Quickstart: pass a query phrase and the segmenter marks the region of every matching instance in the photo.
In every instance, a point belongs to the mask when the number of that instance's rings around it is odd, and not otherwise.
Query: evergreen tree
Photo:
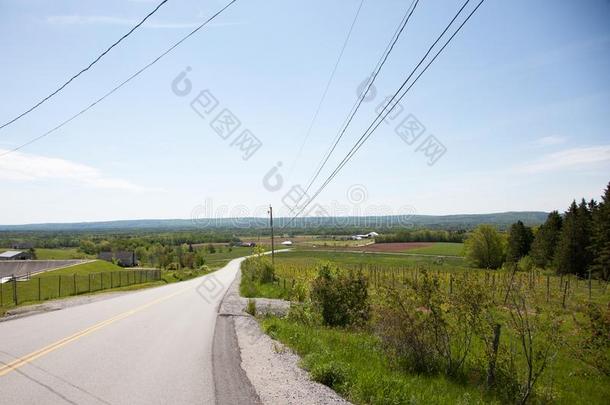
[[[579,206],[573,201],[565,215],[561,234],[555,257],[555,264],[556,268],[559,273],[565,273],[576,274],[580,276],[585,276],[591,263],[591,255],[589,247],[590,243],[591,213],[588,208],[587,203],[583,200]]]
[[[506,262],[515,263],[528,254],[530,250],[533,239],[533,234],[531,228],[525,226],[521,220],[511,225],[509,232]]]
[[[610,182],[607,187],[600,203],[593,208],[592,243],[593,264],[592,269],[597,275],[605,280],[610,279]]]
[[[535,265],[539,267],[546,268],[552,264],[559,238],[561,233],[562,223],[562,219],[560,215],[557,211],[554,211],[549,214],[545,223],[541,226],[536,234],[532,245],[530,254]]]

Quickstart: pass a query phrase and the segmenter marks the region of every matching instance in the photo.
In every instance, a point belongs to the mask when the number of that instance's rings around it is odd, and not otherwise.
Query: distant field
[[[94,258],[95,256],[86,254],[79,251],[75,248],[67,248],[49,249],[41,248],[35,250],[38,260],[56,260],[79,259],[83,259]]]
[[[421,247],[414,248],[409,250],[408,253],[417,253],[435,255],[458,256],[464,256],[464,243],[459,243],[437,242],[429,246]]]
[[[56,270],[50,271],[36,275],[32,278],[41,277],[39,278],[52,277],[56,277],[59,275],[71,275],[75,274],[80,275],[87,275],[93,273],[121,271],[126,271],[126,269],[120,267],[110,262],[100,260],[96,260],[92,262],[81,264]]]
[[[245,247],[233,247],[230,252],[229,249],[225,247],[222,252],[211,253],[207,253],[205,257],[207,265],[213,270],[220,268],[227,264],[231,260],[236,258],[245,256],[253,254],[253,248]]]
[[[348,247],[361,246],[372,242],[372,240],[358,240],[360,241],[345,239],[333,239],[327,236],[303,235],[298,235],[291,237],[277,236],[274,238],[276,246],[280,246],[281,242],[288,240],[293,242],[295,248],[321,248]],[[254,242],[260,245],[267,246],[271,246],[271,238],[267,236],[262,237],[256,236],[244,236],[240,239],[245,242]]]
[[[439,261],[435,256],[419,256],[399,255],[391,253],[343,252],[317,251],[309,250],[296,250],[289,253],[281,253],[276,256],[276,260],[283,262],[296,262],[312,264],[322,261],[332,262],[340,265],[344,264],[349,266],[360,265],[360,264],[367,265],[392,266],[396,267],[405,266],[418,266],[425,267],[436,270],[437,269],[465,270],[470,268],[463,259],[450,257]]]
[[[330,249],[340,251],[358,251],[376,253],[406,253],[432,255],[447,256],[464,256],[463,243],[429,242],[411,242],[389,243],[374,243],[373,240],[364,239],[359,241],[351,240],[303,240],[295,243],[294,248],[304,250],[328,250]]]

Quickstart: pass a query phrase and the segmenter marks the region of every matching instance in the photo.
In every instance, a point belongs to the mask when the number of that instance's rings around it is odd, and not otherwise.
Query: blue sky
[[[239,0],[227,12],[121,90],[58,131],[16,153],[0,157],[0,224],[151,218],[187,218],[193,215],[264,215],[264,205],[272,203],[280,215],[287,213],[283,200],[293,185],[306,184],[356,99],[358,86],[370,74],[410,1],[365,0],[351,38],[301,157],[294,162],[360,0],[261,1]],[[573,198],[598,198],[610,178],[610,24],[610,2],[604,0],[570,1],[488,0],[401,103],[402,115],[381,127],[317,200],[333,214],[406,213],[441,214],[564,209]],[[34,103],[87,64],[153,8],[157,2],[120,0],[86,1],[0,0],[1,89],[0,120],[5,122]],[[55,98],[0,133],[0,154],[50,129],[93,101],[151,60],[226,3],[219,1],[169,1],[154,17]],[[375,116],[375,108],[398,86],[462,3],[448,0],[422,0],[376,84],[377,96],[364,104],[328,166],[333,168]],[[225,141],[210,126],[213,116],[202,118],[191,109],[190,102],[205,89],[219,101],[215,114],[226,107],[241,121],[241,127]],[[425,134],[410,146],[393,129],[411,113],[425,126]],[[231,141],[246,128],[262,142],[262,147],[247,161]],[[433,166],[416,146],[432,134],[446,147],[446,152]],[[172,82],[188,66],[192,93],[181,98],[172,92]],[[280,161],[281,188],[273,192],[263,185],[263,177]]]

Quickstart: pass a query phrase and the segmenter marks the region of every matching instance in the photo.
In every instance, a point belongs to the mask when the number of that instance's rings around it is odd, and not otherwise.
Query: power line
[[[414,80],[398,98],[395,103],[391,103],[399,94],[422,63],[438,42],[444,35],[466,6],[470,0],[467,0],[444,30],[400,87],[394,94],[390,101],[378,115],[352,148],[335,169],[327,178],[312,197],[288,223],[283,227],[286,227],[296,219],[327,186],[369,138],[395,107],[406,95],[408,92],[449,44],[453,39],[479,8],[485,0],[481,0],[444,44],[416,77]]]
[[[175,43],[160,55],[143,67],[130,76],[128,78],[83,109],[69,118],[43,134],[28,141],[27,142],[9,150],[2,154],[0,154],[0,158],[23,148],[51,134],[86,112],[121,88],[157,62],[172,51],[181,44],[200,30],[238,0],[232,0],[226,5],[214,14],[184,37]]]
[[[319,164],[316,171],[310,180],[304,192],[295,204],[290,213],[294,212],[302,198],[308,193],[311,187],[320,174],[335,149],[342,138],[373,84],[395,46],[399,38],[403,32],[420,0],[413,0],[407,9],[393,36],[387,46],[377,64],[366,87],[351,109],[340,130],[335,137],[332,144]]]
[[[291,174],[296,164],[300,158],[304,147],[310,135],[319,114],[322,105],[326,98],[328,92],[346,48],[361,10],[365,0],[361,0],[342,46],[336,61],[321,97],[303,140],[298,151],[295,159],[290,169],[290,174]]]
[[[91,68],[111,50],[126,38],[129,36],[138,28],[150,17],[158,11],[168,0],[164,0],[160,3],[138,23],[125,34],[104,51],[86,67],[81,70],[54,91],[45,97],[28,109],[0,126],[0,130],[10,125],[24,116],[28,114],[65,88],[67,86],[74,80]]]

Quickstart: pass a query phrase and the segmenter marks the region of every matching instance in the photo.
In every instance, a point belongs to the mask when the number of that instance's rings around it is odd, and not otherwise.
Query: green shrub
[[[423,271],[420,280],[407,280],[406,286],[397,288],[388,288],[382,296],[382,302],[380,306],[376,324],[377,333],[389,355],[396,358],[399,364],[403,369],[420,373],[430,373],[442,372],[451,376],[459,375],[471,352],[473,339],[484,331],[485,320],[489,317],[491,302],[484,285],[477,280],[466,277],[456,279],[453,294],[447,294],[441,289],[438,278]]]
[[[571,349],[574,356],[595,369],[603,375],[610,376],[610,304],[605,307],[594,303],[588,303],[585,311],[586,321],[582,323],[575,319],[581,331],[577,345]]]
[[[303,302],[307,299],[308,295],[308,288],[307,284],[301,281],[297,281],[292,289],[291,294],[291,300],[299,302]]]
[[[310,303],[296,304],[298,303],[292,303],[286,319],[302,324],[310,326],[317,326],[321,325],[323,321],[321,317],[320,313],[315,310]]]
[[[332,361],[323,363],[319,363],[312,366],[310,370],[311,378],[315,381],[335,389],[346,382],[348,375],[348,367],[343,363],[334,360]]]
[[[313,280],[311,290],[311,298],[314,305],[321,314],[325,324],[331,326],[360,326],[366,323],[370,316],[370,309],[368,293],[368,280],[361,274],[343,271],[333,267],[328,263],[318,268],[318,276]]]
[[[270,260],[266,257],[262,255],[249,258],[244,261],[241,266],[243,276],[248,278],[253,281],[257,281],[261,283],[271,283],[276,281],[275,270]]]
[[[528,255],[527,255],[523,257],[518,261],[518,268],[519,270],[524,272],[528,272],[528,273],[534,269],[534,263],[530,256]]]

